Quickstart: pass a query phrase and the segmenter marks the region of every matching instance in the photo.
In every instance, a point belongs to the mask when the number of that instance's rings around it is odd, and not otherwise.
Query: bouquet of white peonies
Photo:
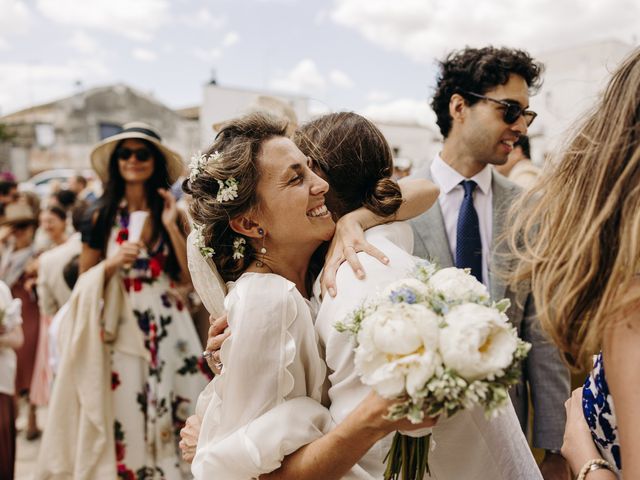
[[[492,302],[486,287],[466,270],[455,268],[438,269],[429,262],[419,260],[413,277],[394,282],[381,293],[369,299],[345,320],[335,324],[338,330],[352,333],[355,341],[355,367],[363,383],[370,386],[382,397],[399,399],[389,410],[388,418],[392,420],[407,418],[413,423],[420,423],[426,415],[432,417],[442,415],[450,417],[460,410],[481,406],[487,415],[496,415],[508,397],[508,389],[519,381],[522,363],[531,345],[521,340],[505,314],[510,304],[508,299]],[[388,455],[385,479],[421,479],[428,470],[428,454],[430,447],[430,436],[415,438],[396,433]]]

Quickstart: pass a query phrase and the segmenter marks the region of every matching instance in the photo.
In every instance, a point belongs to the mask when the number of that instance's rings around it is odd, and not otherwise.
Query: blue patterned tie
[[[482,283],[482,245],[479,226],[479,219],[473,203],[473,192],[477,184],[471,180],[465,180],[460,183],[464,189],[464,197],[459,212],[457,224],[456,253],[455,263],[457,268],[470,268],[472,274]]]

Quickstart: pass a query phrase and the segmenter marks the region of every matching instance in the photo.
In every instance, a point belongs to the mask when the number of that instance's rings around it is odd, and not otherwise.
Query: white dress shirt
[[[492,173],[489,164],[476,175],[470,178],[466,178],[450,166],[437,153],[429,169],[433,180],[440,189],[439,202],[442,212],[451,253],[455,264],[457,239],[457,225],[459,212],[464,196],[464,188],[459,184],[465,180],[474,180],[477,185],[473,194],[475,207],[479,220],[480,235],[482,244],[482,277],[484,285],[489,286],[489,271],[488,267],[492,238]]]

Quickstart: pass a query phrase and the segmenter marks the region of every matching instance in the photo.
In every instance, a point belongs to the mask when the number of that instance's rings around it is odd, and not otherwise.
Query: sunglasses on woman
[[[530,126],[537,115],[537,113],[530,110],[527,110],[516,103],[496,99],[472,92],[461,90],[460,91],[464,94],[495,103],[500,105],[503,112],[503,121],[509,125],[513,124],[518,121],[519,117],[522,116],[525,118],[526,125]]]
[[[133,155],[141,162],[145,162],[149,160],[152,155],[150,150],[146,148],[132,149],[125,147],[118,149],[117,154],[118,159],[125,161],[129,159]]]

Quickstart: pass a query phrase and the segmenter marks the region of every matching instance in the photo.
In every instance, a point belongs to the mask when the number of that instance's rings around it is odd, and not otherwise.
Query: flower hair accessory
[[[241,237],[236,237],[233,243],[233,259],[236,260],[242,259],[244,256],[246,242],[245,238]]]
[[[238,197],[238,183],[234,177],[230,177],[224,181],[218,180],[219,188],[216,198],[217,201],[223,203],[223,202],[232,200]]]
[[[193,155],[189,164],[190,173],[189,178],[190,182],[194,182],[199,175],[204,171],[209,162],[216,162],[220,160],[222,156],[221,152],[216,151],[212,154],[203,154],[199,152]]]
[[[215,250],[211,247],[206,246],[203,231],[204,227],[201,225],[195,224],[194,229],[196,233],[194,241],[194,245],[198,248],[201,254],[205,258],[211,258],[215,254]]]

